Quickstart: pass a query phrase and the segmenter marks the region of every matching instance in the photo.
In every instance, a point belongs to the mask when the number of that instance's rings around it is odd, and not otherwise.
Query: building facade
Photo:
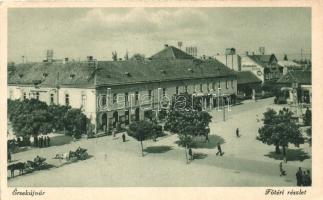
[[[166,46],[163,50],[146,60],[139,61],[135,60],[119,61],[96,61],[92,59],[85,62],[48,62],[20,64],[8,67],[8,99],[24,99],[35,98],[50,104],[68,105],[74,108],[80,108],[92,122],[97,133],[116,127],[117,122],[125,126],[135,120],[140,120],[156,116],[161,109],[168,109],[173,96],[177,94],[186,93],[201,97],[205,109],[211,109],[224,102],[232,104],[237,93],[237,79],[235,73],[216,60],[199,60],[172,46]]]

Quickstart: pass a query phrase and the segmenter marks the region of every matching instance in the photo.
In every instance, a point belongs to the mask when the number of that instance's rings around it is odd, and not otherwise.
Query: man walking
[[[218,152],[215,154],[218,155],[220,154],[221,157],[223,155],[222,150],[219,142],[217,145]]]
[[[280,162],[279,166],[280,170],[280,176],[285,176],[286,174],[286,172],[283,168],[283,162]]]
[[[51,137],[47,136],[47,145],[49,148],[50,144],[50,138]]]
[[[299,169],[296,174],[297,186],[302,186],[303,184],[303,175],[301,167],[299,167]]]
[[[307,182],[307,186],[311,186],[312,180],[311,179],[310,170],[307,170],[307,172],[305,176],[306,182]]]
[[[240,137],[239,132],[239,128],[237,128],[236,131],[236,137]]]
[[[193,153],[191,148],[190,147],[188,152],[189,156],[189,160],[193,160]]]
[[[123,132],[122,137],[123,142],[127,141],[126,140],[126,137],[124,133]]]

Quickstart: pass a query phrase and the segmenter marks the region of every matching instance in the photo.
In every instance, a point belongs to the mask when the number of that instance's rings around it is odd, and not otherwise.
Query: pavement
[[[230,111],[226,111],[226,120],[223,122],[223,111],[214,110],[210,113],[213,117],[210,125],[211,135],[209,144],[202,144],[200,148],[193,148],[196,159],[186,164],[185,149],[175,144],[178,139],[176,134],[158,138],[158,142],[144,141],[145,154],[142,158],[140,143],[127,136],[127,142],[122,142],[121,133],[114,138],[109,136],[91,139],[84,139],[74,142],[69,140],[67,144],[59,144],[46,148],[33,148],[13,155],[13,159],[17,161],[31,160],[37,155],[47,158],[47,163],[54,165],[51,169],[39,171],[13,178],[8,180],[8,186],[59,187],[67,186],[82,187],[137,187],[141,186],[162,187],[214,186],[296,186],[295,173],[299,166],[305,169],[311,169],[311,148],[306,143],[298,148],[290,146],[288,151],[289,155],[289,161],[284,166],[288,176],[279,177],[279,164],[281,160],[273,155],[274,147],[262,143],[256,139],[257,131],[262,124],[261,120],[263,112],[268,108],[280,109],[282,106],[272,105],[273,99],[269,98],[255,102],[251,101],[232,107]],[[89,159],[64,165],[59,161],[52,158],[58,153],[64,153],[79,147],[86,148],[91,156]],[[222,150],[226,153],[222,156],[216,156],[216,144],[218,140],[223,141]],[[235,134],[236,127],[240,129],[241,137],[237,138]]]

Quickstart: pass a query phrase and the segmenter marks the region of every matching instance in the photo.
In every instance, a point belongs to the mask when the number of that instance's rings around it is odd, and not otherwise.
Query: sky
[[[47,48],[54,50],[54,58],[61,59],[65,57],[77,60],[85,60],[90,55],[99,60],[112,60],[112,50],[117,52],[119,57],[123,57],[127,51],[130,56],[136,53],[141,53],[148,57],[163,49],[165,44],[176,46],[179,40],[183,43],[183,49],[188,46],[196,46],[200,55],[214,56],[218,53],[223,54],[226,48],[236,48],[238,53],[251,52],[257,52],[260,46],[264,46],[267,53],[274,53],[278,55],[286,54],[291,57],[299,56],[302,50],[305,56],[311,53],[311,8],[92,8],[10,8],[8,14],[8,60],[20,63],[23,55],[27,61],[42,61],[45,57]]]

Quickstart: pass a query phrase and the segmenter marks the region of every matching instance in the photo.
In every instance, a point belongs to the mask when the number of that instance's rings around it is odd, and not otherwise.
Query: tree
[[[286,159],[286,149],[289,143],[293,144],[297,146],[304,143],[304,139],[300,131],[298,126],[293,119],[293,113],[286,108],[284,108],[278,112],[278,113],[272,109],[268,109],[264,114],[264,125],[258,130],[259,136],[258,134],[257,139],[264,143],[270,145],[275,145],[276,149],[275,153],[279,154],[280,152],[279,146],[283,148],[283,155]]]
[[[64,125],[69,134],[73,135],[76,138],[80,138],[82,133],[83,134],[86,133],[86,126],[87,120],[86,116],[82,113],[81,109],[71,108],[73,109],[69,109],[65,114],[64,119]]]
[[[199,136],[203,136],[207,137],[209,131],[208,127],[210,122],[211,122],[212,116],[208,113],[202,110],[201,102],[199,98],[192,97],[192,95],[185,93],[178,95],[174,96],[173,99],[170,111],[168,112],[165,125],[165,129],[178,134],[179,141],[179,145],[185,147],[185,154],[186,160],[188,163],[187,149],[193,145],[193,138]]]
[[[118,56],[116,51],[112,52],[112,59],[113,61],[117,61],[118,60]]]
[[[303,118],[304,124],[306,126],[311,126],[312,124],[312,115],[311,110],[310,110],[307,108]]]
[[[132,60],[142,61],[145,60],[145,55],[137,53],[135,54],[131,57],[131,61]]]
[[[50,105],[48,108],[48,112],[52,114],[53,118],[52,120],[53,128],[54,129],[57,131],[61,131],[65,129],[65,126],[64,117],[67,112],[71,107],[69,106],[57,105],[53,104],[55,105]]]
[[[149,138],[153,138],[152,137],[154,134],[154,127],[153,123],[148,121],[142,120],[143,121],[134,122],[129,125],[128,131],[128,135],[133,137],[138,141],[140,141],[141,147],[142,156],[144,156],[143,149],[143,141]]]
[[[286,53],[284,56],[284,61],[288,61],[288,58]]]
[[[47,107],[46,103],[33,99],[30,100],[18,101],[17,100],[13,101],[8,101],[8,111],[9,119],[11,122],[13,130],[15,135],[25,137],[23,138],[28,138],[31,136],[35,137],[40,134],[46,134],[52,131],[52,115],[47,111]]]

